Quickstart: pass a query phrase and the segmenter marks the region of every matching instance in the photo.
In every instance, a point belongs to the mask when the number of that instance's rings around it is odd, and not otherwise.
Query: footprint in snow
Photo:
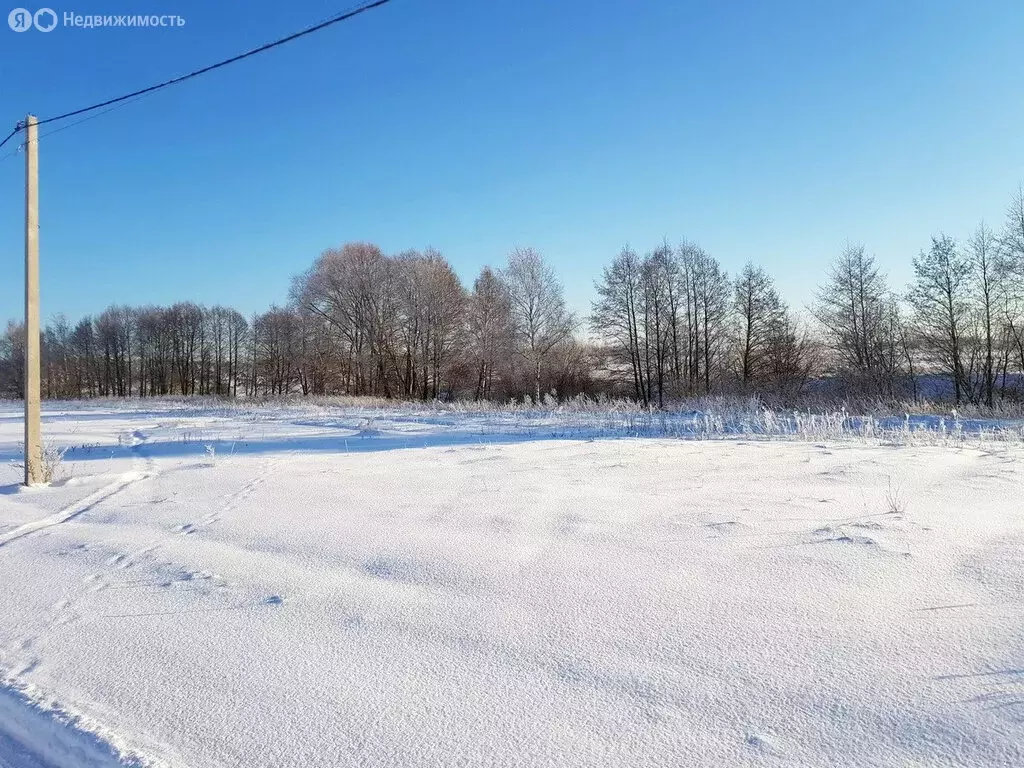
[[[709,522],[705,524],[705,527],[721,534],[728,533],[735,533],[740,531],[747,527],[743,524],[734,520],[728,520],[726,521]]]
[[[770,737],[760,734],[751,733],[746,736],[744,740],[748,747],[761,753],[771,755],[779,755],[781,752]]]
[[[875,540],[868,536],[860,535],[850,535],[844,532],[841,527],[823,526],[813,531],[813,535],[819,538],[820,543],[828,543],[833,542],[845,544],[858,544],[864,546],[882,547]]]
[[[877,541],[868,536],[852,535],[843,534],[831,540],[833,541],[846,544],[854,544],[864,546],[881,548]]]
[[[910,552],[895,552],[880,543],[870,536],[855,534],[848,534],[840,528],[826,526],[813,531],[814,535],[819,537],[816,543],[827,544],[835,544],[860,547],[873,550],[886,555],[895,555],[906,558],[912,557]]]
[[[42,661],[37,658],[32,660],[20,667],[14,672],[14,676],[19,678],[27,675],[38,669]]]

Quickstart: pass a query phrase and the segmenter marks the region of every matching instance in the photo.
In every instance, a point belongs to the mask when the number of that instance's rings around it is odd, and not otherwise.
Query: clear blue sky
[[[898,284],[908,277],[910,259],[940,228],[961,238],[983,218],[996,225],[1024,173],[1024,1],[916,0],[729,2],[666,0],[394,0],[391,4],[298,42],[160,93],[41,141],[41,232],[44,318],[60,310],[74,318],[113,303],[166,303],[182,299],[231,305],[247,313],[286,299],[290,277],[308,266],[323,249],[350,240],[374,240],[388,252],[433,245],[451,260],[468,285],[483,263],[499,264],[514,245],[535,245],[556,265],[573,308],[586,311],[599,270],[627,241],[639,250],[684,237],[699,242],[733,272],[750,258],[768,267],[793,305],[807,303],[829,260],[847,239],[865,242]],[[28,110],[45,117],[133,90],[257,45],[335,14],[349,2],[245,0],[83,0],[72,6],[53,3],[59,14],[179,13],[188,23],[176,29],[66,29],[18,34],[0,26],[0,126],[6,131]],[[23,163],[20,157],[0,161],[0,319],[22,313]]]

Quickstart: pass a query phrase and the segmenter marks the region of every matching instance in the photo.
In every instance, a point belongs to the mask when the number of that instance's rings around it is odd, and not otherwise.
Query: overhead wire
[[[37,121],[35,125],[40,126],[110,107],[99,114],[104,114],[110,111],[123,103],[180,83],[270,50],[319,31],[389,3],[392,0],[374,0],[361,5],[350,8],[302,30],[207,66],[153,85],[85,107],[73,110]],[[11,133],[0,142],[0,149],[12,138],[26,127],[24,122],[19,122]],[[49,132],[53,133],[72,127],[98,114]]]
[[[132,103],[145,97],[144,95],[132,100],[120,103],[103,110],[88,115],[70,123],[46,131],[38,135],[37,141],[44,138],[74,127]],[[26,141],[21,143],[12,151],[4,155],[0,156],[0,162],[15,156],[21,152],[29,142]]]
[[[22,124],[20,121],[16,126],[0,143],[0,149],[23,128]]]

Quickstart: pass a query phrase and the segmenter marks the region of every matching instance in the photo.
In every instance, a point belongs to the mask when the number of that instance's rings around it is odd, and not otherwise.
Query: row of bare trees
[[[52,398],[155,396],[173,394],[196,395],[237,395],[240,370],[247,353],[243,346],[249,323],[236,311],[220,307],[207,309],[191,303],[180,303],[166,308],[112,306],[96,317],[85,317],[73,326],[60,314],[47,324],[42,336],[44,396]],[[0,367],[0,391],[9,394],[20,394],[25,338],[23,325],[10,323],[0,343],[0,358],[7,365]]]
[[[532,249],[516,249],[498,273],[486,266],[467,293],[450,264],[435,250],[405,252],[389,258],[373,244],[351,243],[338,250],[327,250],[308,271],[292,281],[291,310],[323,340],[324,362],[332,364],[331,391],[424,399],[472,395],[476,399],[529,393],[538,398],[549,389],[583,391],[580,367],[572,363],[579,357],[578,342],[572,337],[576,322],[565,306],[562,287],[550,266]]]
[[[1024,191],[1019,190],[1000,229],[981,225],[964,243],[940,234],[914,260],[914,282],[897,292],[862,245],[848,245],[834,260],[807,314],[789,308],[766,270],[750,262],[731,278],[713,257],[693,243],[663,244],[642,256],[627,246],[603,269],[587,323],[566,309],[562,286],[550,265],[533,248],[516,249],[499,269],[484,267],[468,290],[443,255],[432,249],[387,255],[370,243],[350,243],[324,252],[307,271],[293,279],[288,304],[249,318],[230,308],[181,303],[168,307],[113,307],[73,324],[57,315],[43,333],[45,395],[52,398],[183,395],[262,396],[351,394],[407,399],[570,397],[580,393],[628,396],[654,407],[686,395],[720,393],[756,394],[780,402],[796,402],[812,388],[830,387],[840,395],[894,399],[918,398],[923,382],[946,381],[948,390],[925,394],[984,405],[1021,397],[1024,366]],[[0,395],[19,396],[23,371],[24,330],[13,322],[0,337]]]
[[[937,235],[913,260],[914,280],[903,294],[891,290],[885,276],[862,246],[848,246],[834,263],[813,307],[831,355],[832,368],[851,391],[890,397],[918,396],[922,374],[938,374],[949,383],[948,395],[956,404],[965,402],[992,407],[1000,399],[1021,400],[1024,368],[1024,191],[1018,189],[1002,227],[996,231],[983,223],[962,243],[945,234]]]
[[[435,250],[387,256],[373,244],[352,243],[323,253],[310,269],[293,280],[289,304],[248,319],[231,309],[183,303],[167,307],[112,307],[73,326],[60,315],[48,324],[42,338],[44,395],[51,398],[154,396],[172,395],[279,396],[295,393],[369,395],[409,399],[515,397],[526,393],[538,399],[552,391],[569,396],[591,391],[589,353],[573,335],[578,323],[565,306],[562,287],[551,268],[534,249],[516,249],[500,271],[485,267],[468,292],[449,263]],[[0,394],[20,395],[23,370],[24,328],[12,322],[0,341]]]
[[[803,392],[817,360],[806,332],[800,329],[765,270],[748,263],[734,281],[730,280],[717,261],[694,244],[684,243],[674,249],[666,244],[642,257],[626,246],[604,271],[596,286],[598,298],[594,303],[591,325],[596,335],[605,341],[607,371],[611,378],[629,380],[633,396],[647,404],[663,406],[665,399],[690,394],[719,392],[770,393],[789,400]]]

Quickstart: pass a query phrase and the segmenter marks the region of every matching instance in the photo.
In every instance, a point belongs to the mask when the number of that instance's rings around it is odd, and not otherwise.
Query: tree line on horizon
[[[904,291],[895,290],[862,245],[848,244],[832,262],[804,321],[784,301],[767,271],[751,262],[730,277],[715,258],[693,243],[664,244],[643,255],[626,246],[603,268],[588,318],[567,311],[561,283],[549,263],[533,248],[516,248],[498,270],[485,265],[468,290],[443,255],[432,249],[387,255],[376,245],[356,242],[325,251],[307,271],[293,279],[287,304],[247,318],[232,308],[183,302],[166,307],[113,306],[73,323],[59,314],[42,331],[43,396],[58,399],[192,395],[260,398],[291,395],[369,395],[398,399],[564,399],[581,395],[631,398],[654,408],[687,396],[715,394],[754,396],[779,404],[796,404],[827,382],[832,396],[916,401],[923,376],[944,378],[950,401],[992,407],[999,401],[1021,402],[1024,391],[1024,188],[1017,190],[998,231],[982,224],[962,242],[940,233],[913,260],[914,278]],[[24,325],[11,321],[0,338],[0,396],[19,397],[23,391]]]

